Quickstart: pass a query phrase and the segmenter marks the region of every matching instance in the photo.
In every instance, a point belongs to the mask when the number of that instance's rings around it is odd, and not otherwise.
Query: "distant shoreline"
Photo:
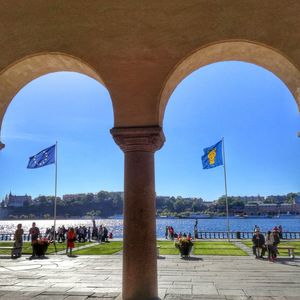
[[[262,216],[256,215],[258,216],[229,216],[229,219],[300,219],[300,215],[284,215],[266,216]],[[225,219],[228,217],[224,216],[212,216],[186,217],[166,216],[157,216],[156,219],[164,220],[165,219],[182,219],[188,220],[204,219],[202,220],[209,219]],[[119,216],[115,216],[117,217],[97,217],[93,218],[81,217],[72,217],[68,218],[60,217],[55,220],[84,220],[91,221],[96,220],[94,221],[105,220],[123,220],[123,217]],[[52,221],[55,219],[51,218],[17,218],[2,218],[0,222],[1,224],[1,221]]]

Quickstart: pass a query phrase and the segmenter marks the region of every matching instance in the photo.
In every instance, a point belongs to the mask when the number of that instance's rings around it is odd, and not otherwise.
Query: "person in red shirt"
[[[74,242],[76,238],[76,234],[74,228],[72,227],[68,230],[67,235],[67,244],[66,253],[68,256],[68,249],[70,249],[69,257],[70,256],[72,256],[72,250],[75,246]]]

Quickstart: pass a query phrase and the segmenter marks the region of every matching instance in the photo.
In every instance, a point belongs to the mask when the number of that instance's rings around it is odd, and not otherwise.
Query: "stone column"
[[[125,155],[124,197],[124,222],[123,275],[122,296],[124,300],[147,300],[158,299],[157,280],[156,228],[156,216],[154,162],[154,155],[155,151],[161,148],[165,140],[161,127],[141,127],[115,128],[111,129],[111,133],[115,141],[123,151]]]
[[[5,146],[6,145],[0,142],[0,150],[2,150]]]

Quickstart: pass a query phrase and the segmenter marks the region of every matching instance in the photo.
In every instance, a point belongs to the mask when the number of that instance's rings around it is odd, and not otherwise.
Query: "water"
[[[254,225],[258,225],[262,231],[272,230],[274,226],[282,225],[284,232],[300,232],[300,217],[281,217],[279,218],[247,218],[243,219],[235,218],[230,218],[230,231],[246,231],[250,232],[253,231]],[[157,237],[159,238],[164,237],[166,226],[173,226],[176,232],[188,233],[190,232],[193,234],[195,219],[156,219],[156,225]],[[226,218],[211,218],[209,219],[198,219],[198,231],[227,231],[227,222]],[[98,227],[101,223],[108,228],[109,232],[113,233],[114,237],[119,238],[123,237],[123,219],[99,219],[95,221]],[[25,233],[27,233],[33,221],[23,220],[12,220],[10,221],[0,221],[0,233],[12,233],[15,231],[17,223],[22,223]],[[57,220],[57,227],[64,225],[67,228],[73,226],[80,226],[93,227],[92,220],[72,220]],[[53,226],[53,220],[36,220],[36,224],[40,228],[41,232],[45,232],[46,228]]]

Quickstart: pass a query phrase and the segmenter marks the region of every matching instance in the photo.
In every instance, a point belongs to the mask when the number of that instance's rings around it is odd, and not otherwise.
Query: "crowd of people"
[[[32,254],[30,260],[38,257],[44,257],[49,243],[55,242],[62,243],[66,243],[66,254],[72,257],[72,250],[75,246],[75,242],[90,242],[94,240],[100,243],[108,242],[108,239],[113,239],[113,234],[108,232],[108,229],[103,225],[90,227],[81,226],[73,228],[73,227],[66,229],[64,225],[60,227],[55,230],[54,226],[47,228],[44,234],[41,233],[35,222],[33,222],[29,232],[31,238]],[[14,240],[15,240],[12,253],[12,258],[17,258],[21,257],[23,245],[23,237],[24,231],[22,227],[22,224],[18,224],[14,236]]]
[[[79,242],[87,242],[87,241],[91,242],[91,240],[96,240],[99,242],[107,242],[108,240],[113,238],[113,236],[112,232],[109,233],[107,228],[105,226],[101,225],[98,227],[94,227],[78,226],[73,228],[75,233],[75,240]],[[68,232],[71,228],[66,229],[64,225],[60,226],[62,227],[58,227],[56,231],[54,233],[54,226],[51,227],[53,228],[47,228],[45,233],[45,237],[47,237],[51,241],[55,239],[58,243],[63,243],[66,241]]]
[[[36,257],[44,256],[48,245],[51,242],[66,243],[66,254],[72,257],[72,250],[75,246],[75,241],[80,242],[91,242],[92,239],[98,241],[99,243],[106,242],[113,237],[112,233],[109,233],[107,228],[101,224],[98,228],[94,222],[93,227],[80,226],[75,228],[71,227],[66,229],[64,225],[55,230],[54,226],[47,229],[43,236],[40,231],[35,222],[33,222],[29,232],[31,238],[32,252],[31,260]],[[253,247],[252,245],[253,253],[256,258],[264,258],[265,253],[268,252],[268,259],[272,261],[276,260],[278,252],[277,247],[282,237],[282,225],[275,226],[272,231],[268,231],[266,235],[262,234],[259,227],[255,225],[252,239]],[[18,224],[15,232],[14,239],[15,240],[12,255],[13,258],[21,257],[23,244],[23,237],[24,231],[21,224]],[[192,237],[191,233],[176,233],[172,226],[166,226],[165,233],[165,238],[172,240],[177,239],[177,241],[183,240],[192,241]],[[197,226],[197,220],[194,227],[195,240],[197,238],[198,233]]]
[[[275,226],[272,231],[268,231],[266,235],[264,236],[261,232],[259,227],[255,225],[254,232],[254,234],[252,238],[253,248],[252,246],[253,251],[253,255],[254,254],[256,258],[264,258],[264,256],[267,250],[269,262],[270,261],[275,261],[279,252],[278,251],[277,247],[280,242],[280,238],[282,238],[282,227],[280,226]]]
[[[175,239],[179,239],[183,237],[185,237],[190,240],[192,239],[192,237],[191,233],[188,233],[188,234],[180,232],[176,233],[173,227],[171,226],[166,226],[165,233],[165,238],[168,239],[172,240],[173,241]]]

